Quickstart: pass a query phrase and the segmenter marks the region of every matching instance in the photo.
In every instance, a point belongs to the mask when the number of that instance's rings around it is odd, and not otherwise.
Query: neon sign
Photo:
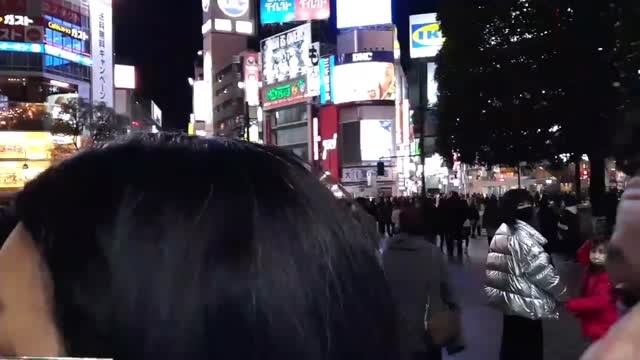
[[[80,30],[74,29],[69,28],[51,21],[49,21],[47,25],[48,28],[52,30],[58,31],[66,34],[76,39],[84,41],[88,39],[89,37],[86,32]]]
[[[9,52],[15,52],[38,53],[43,53],[43,46],[40,44],[28,43],[14,42],[10,42],[0,41],[0,51]]]
[[[13,26],[29,26],[31,25],[35,22],[27,16],[17,15],[9,14],[11,15],[0,16],[0,24],[8,25]]]
[[[91,58],[55,47],[50,45],[44,44],[46,45],[32,43],[10,42],[0,41],[0,52],[12,52],[35,53],[45,53],[45,54],[57,57],[86,66],[92,66],[93,62]]]

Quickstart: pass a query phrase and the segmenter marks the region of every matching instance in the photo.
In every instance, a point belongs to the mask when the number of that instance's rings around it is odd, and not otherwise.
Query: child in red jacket
[[[568,310],[574,313],[581,321],[584,335],[595,342],[604,336],[612,325],[618,320],[618,313],[616,304],[616,300],[613,295],[613,288],[605,268],[607,253],[607,238],[598,238],[584,244],[578,252],[578,262],[587,267],[583,282],[582,297],[571,300],[567,303]]]

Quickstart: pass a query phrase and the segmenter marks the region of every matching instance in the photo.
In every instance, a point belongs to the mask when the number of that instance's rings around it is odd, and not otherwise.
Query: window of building
[[[277,127],[289,124],[307,121],[307,115],[306,106],[294,106],[292,107],[280,109],[273,111],[271,119],[272,123],[272,127]]]
[[[295,145],[302,144],[307,144],[309,136],[308,132],[308,128],[305,124],[305,126],[295,127],[283,129],[279,129],[274,132],[275,139],[275,143],[279,146]]]

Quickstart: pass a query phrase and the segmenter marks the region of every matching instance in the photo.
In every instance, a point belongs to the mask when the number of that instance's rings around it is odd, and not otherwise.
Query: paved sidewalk
[[[469,254],[463,259],[464,265],[457,262],[449,264],[452,280],[463,309],[463,324],[468,347],[466,351],[455,356],[445,357],[445,359],[458,360],[498,360],[501,340],[502,326],[502,314],[486,305],[483,287],[485,274],[484,269],[488,245],[485,236],[477,239],[472,239]],[[578,360],[588,345],[582,336],[579,323],[570,313],[562,311],[560,321],[546,321],[544,325],[545,335],[545,360]],[[554,257],[554,261],[563,278],[567,283],[572,294],[578,294],[581,282],[582,271],[576,263],[568,263]]]

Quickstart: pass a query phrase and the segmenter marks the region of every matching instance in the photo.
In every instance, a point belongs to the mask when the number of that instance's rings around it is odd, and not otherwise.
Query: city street
[[[450,269],[452,280],[463,309],[463,323],[468,350],[455,356],[444,357],[445,359],[466,360],[486,360],[499,359],[499,352],[502,328],[502,318],[501,313],[487,306],[483,291],[484,269],[488,245],[485,237],[471,240],[469,255],[464,260],[465,264],[452,263]],[[577,360],[589,344],[582,337],[579,323],[569,312],[562,311],[560,321],[546,321],[544,325],[545,333],[545,359],[554,360]],[[581,269],[574,263],[569,263],[554,257],[554,261],[570,289],[572,295],[578,294],[580,287]]]

